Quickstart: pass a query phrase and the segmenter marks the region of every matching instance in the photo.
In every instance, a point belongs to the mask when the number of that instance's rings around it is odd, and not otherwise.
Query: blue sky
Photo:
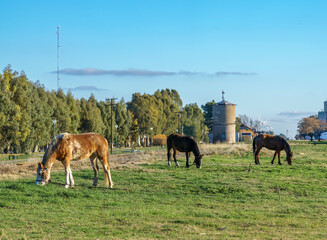
[[[254,1],[212,0],[192,1],[188,0],[142,1],[14,1],[1,1],[0,28],[0,65],[2,69],[11,63],[13,69],[19,71],[24,70],[30,81],[40,81],[48,90],[57,89],[56,73],[57,63],[57,26],[60,26],[60,87],[66,91],[70,88],[76,98],[89,97],[92,92],[99,101],[109,97],[124,97],[127,102],[135,92],[152,94],[158,89],[176,89],[180,94],[184,104],[196,103],[200,106],[212,100],[221,101],[221,90],[225,90],[225,99],[236,104],[237,115],[244,114],[252,118],[267,121],[277,134],[288,132],[288,136],[294,137],[299,119],[316,113],[323,108],[323,102],[327,100],[327,14],[327,1],[297,1]]]

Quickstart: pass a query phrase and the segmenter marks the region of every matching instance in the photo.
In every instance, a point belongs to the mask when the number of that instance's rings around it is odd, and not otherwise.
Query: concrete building
[[[327,122],[327,101],[325,101],[324,104],[324,110],[319,112],[318,113],[318,119],[322,121]]]
[[[213,127],[212,125],[213,133],[213,143],[222,142],[231,143],[235,143],[236,131],[236,105],[225,100],[224,96],[224,92],[222,92],[222,101],[217,103],[213,105]]]

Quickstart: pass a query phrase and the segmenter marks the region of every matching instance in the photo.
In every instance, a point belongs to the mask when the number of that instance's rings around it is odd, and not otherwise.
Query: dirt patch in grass
[[[146,151],[148,152],[143,152],[128,154],[110,155],[109,158],[110,169],[117,169],[123,167],[132,168],[136,168],[142,164],[150,163],[158,159],[164,159],[166,155],[164,151],[162,152],[156,152]],[[0,164],[0,180],[12,180],[30,177],[36,176],[37,165],[37,161],[33,162]],[[89,159],[77,161],[72,161],[71,164],[73,171],[92,168]],[[52,168],[52,172],[58,171],[62,171],[65,169],[60,161],[56,161]],[[102,167],[99,162],[99,167]]]

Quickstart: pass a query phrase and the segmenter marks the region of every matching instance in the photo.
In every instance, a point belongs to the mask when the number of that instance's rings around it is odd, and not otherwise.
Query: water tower
[[[224,95],[224,91],[222,91],[222,101],[217,103],[213,105],[213,143],[222,142],[231,143],[235,143],[236,129],[236,105],[225,100]]]

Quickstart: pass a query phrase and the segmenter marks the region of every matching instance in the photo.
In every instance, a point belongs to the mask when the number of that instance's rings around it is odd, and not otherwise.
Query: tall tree
[[[67,97],[61,88],[57,93],[53,92],[49,95],[52,99],[51,103],[53,107],[53,113],[52,120],[56,120],[55,127],[54,125],[55,131],[55,135],[66,132],[69,133],[71,129],[71,123],[70,112],[67,103]]]
[[[129,140],[130,128],[130,127],[132,123],[132,118],[131,113],[127,110],[126,105],[126,104],[123,98],[117,103],[117,105],[115,109],[115,113],[116,123],[118,127],[117,130],[117,137],[118,145],[121,146],[125,145],[128,140]]]
[[[71,91],[68,91],[66,98],[66,102],[68,110],[69,110],[68,115],[69,113],[70,121],[69,132],[73,134],[77,134],[78,133],[78,129],[80,126],[80,117],[79,112],[80,114],[80,108],[79,101],[75,100],[75,99]]]
[[[324,121],[317,119],[318,121],[317,128],[315,132],[315,134],[318,138],[318,142],[319,141],[321,140],[321,136],[323,132],[327,131],[327,123]]]
[[[311,142],[313,139],[313,137],[317,128],[318,128],[318,123],[316,119],[316,118],[312,117],[314,116],[307,118],[303,118],[298,124],[298,131],[300,135],[305,136],[310,136]]]
[[[185,116],[183,124],[184,126],[184,133],[187,135],[193,136],[196,141],[201,141],[199,140],[208,141],[207,130],[203,113],[196,103],[193,104],[189,104],[185,106]]]
[[[17,73],[12,71],[10,65],[3,70],[3,74],[0,74],[0,149],[1,151],[5,149],[8,151],[11,145],[17,138],[18,133],[19,123],[20,110],[18,105],[16,105],[12,98],[13,95],[10,88],[10,84]]]
[[[105,101],[100,101],[98,104],[98,108],[100,109],[102,118],[104,125],[104,136],[112,145],[111,140],[111,136],[114,142],[115,130],[115,123],[116,125],[115,118],[114,106],[115,105],[111,104],[111,100],[107,98]]]
[[[211,131],[212,133],[212,122],[213,112],[212,114],[213,110],[213,105],[215,105],[216,104],[214,100],[210,101],[212,102],[208,102],[204,105],[201,105],[201,109],[202,108],[205,120],[205,122],[204,122],[207,127],[210,133]]]
[[[320,142],[320,137],[323,132],[327,130],[327,123],[318,119],[317,116],[311,116],[307,118],[302,118],[298,124],[298,131],[300,135],[305,136],[309,136],[311,141],[312,141],[314,136],[318,136],[317,137]]]
[[[25,142],[22,143],[24,149],[31,149],[34,151],[38,151],[39,146],[43,146],[47,144],[51,140],[52,136],[50,133],[52,129],[52,121],[51,117],[53,113],[53,108],[49,107],[48,100],[48,95],[43,86],[39,82],[35,82],[37,83],[31,85],[31,103],[30,101],[31,110],[30,117],[31,115],[30,128],[31,130],[29,135]]]
[[[154,96],[161,101],[163,113],[161,117],[161,122],[160,126],[162,126],[161,131],[160,133],[159,128],[156,134],[158,134],[162,133],[168,135],[174,132],[175,132],[176,129],[181,127],[181,125],[179,121],[181,121],[181,113],[183,110],[182,101],[177,91],[173,89],[172,90],[168,89],[167,89],[159,91],[158,89],[155,93]]]
[[[86,101],[83,97],[81,100],[81,113],[80,111],[81,119],[81,124],[79,130],[79,131],[83,133],[88,132],[95,132],[103,135],[106,128],[103,122],[100,109],[97,106],[97,102],[93,94],[92,94],[88,100]]]

